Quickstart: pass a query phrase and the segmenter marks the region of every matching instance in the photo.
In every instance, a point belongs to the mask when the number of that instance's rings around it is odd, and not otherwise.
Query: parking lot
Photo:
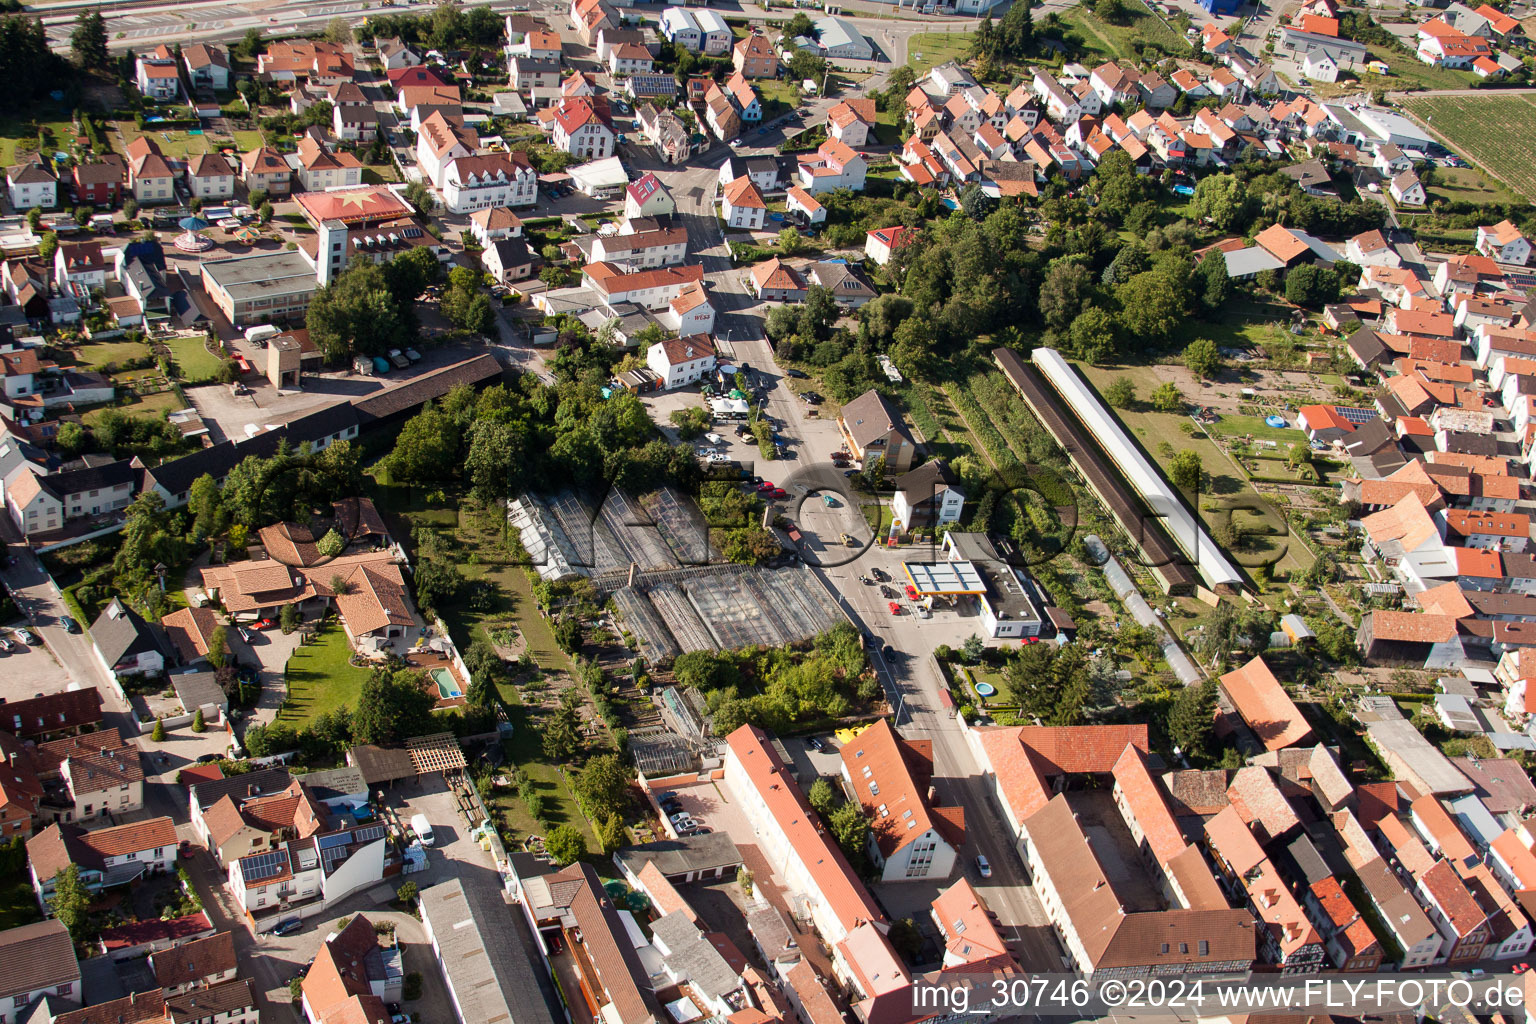
[[[9,702],[70,689],[73,681],[69,674],[46,647],[41,645],[29,646],[21,642],[14,633],[15,628],[23,624],[19,620],[0,630],[0,637],[10,643],[12,649],[0,652],[0,696]]]

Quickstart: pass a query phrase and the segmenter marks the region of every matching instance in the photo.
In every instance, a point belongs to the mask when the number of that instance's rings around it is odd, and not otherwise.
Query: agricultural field
[[[1424,122],[1451,147],[1528,199],[1536,201],[1536,166],[1532,163],[1531,154],[1536,151],[1536,98],[1526,94],[1512,95],[1485,94],[1476,96],[1405,97],[1403,104],[1407,110]]]
[[[1374,45],[1368,45],[1369,58],[1387,63],[1389,70],[1385,87],[1392,90],[1422,89],[1429,90],[1462,89],[1472,88],[1481,81],[1472,72],[1425,64],[1405,50]],[[1367,73],[1361,76],[1368,87],[1382,81],[1378,76]]]

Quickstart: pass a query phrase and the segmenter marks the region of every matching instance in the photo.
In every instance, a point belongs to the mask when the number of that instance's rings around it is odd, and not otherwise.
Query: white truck
[[[281,333],[281,329],[273,325],[259,325],[245,331],[244,336],[246,341],[253,344],[259,344]]]
[[[411,828],[423,847],[432,848],[436,840],[433,830],[425,815],[419,813],[412,816],[410,822]]]

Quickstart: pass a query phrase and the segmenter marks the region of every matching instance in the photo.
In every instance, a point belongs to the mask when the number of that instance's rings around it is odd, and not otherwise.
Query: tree
[[[458,425],[445,414],[437,402],[430,401],[424,404],[421,411],[405,423],[386,462],[392,480],[403,483],[430,484],[451,479],[457,468],[461,436]]]
[[[1117,378],[1104,389],[1104,398],[1115,408],[1125,410],[1134,409],[1136,402],[1136,392],[1134,383],[1127,377],[1122,376]]]
[[[1287,300],[1297,305],[1313,307],[1336,301],[1339,296],[1339,277],[1332,271],[1313,264],[1304,264],[1289,271],[1286,276],[1285,293]]]
[[[1156,270],[1150,270],[1134,276],[1116,289],[1115,295],[1120,308],[1120,322],[1127,334],[1147,342],[1158,343],[1166,340],[1184,316],[1183,296],[1172,286],[1168,276]]]
[[[1202,759],[1208,756],[1214,721],[1217,698],[1216,682],[1208,679],[1199,685],[1186,687],[1177,694],[1168,714],[1168,732],[1171,743],[1192,760]]]
[[[192,732],[200,734],[206,732],[206,723],[204,713],[201,707],[194,712],[193,720],[191,724],[191,728]]]
[[[887,936],[893,949],[909,963],[915,961],[921,950],[922,944],[921,934],[912,918],[908,917],[892,921]]]
[[[1095,306],[1091,306],[1082,311],[1072,322],[1068,333],[1073,353],[1086,361],[1096,364],[1106,362],[1114,356],[1118,348],[1117,325],[1112,315],[1105,309]]]
[[[0,14],[0,81],[5,81],[11,103],[39,96],[63,83],[65,79],[59,60],[50,50],[41,18],[23,13]]]
[[[580,746],[580,717],[577,709],[580,698],[575,690],[567,690],[560,704],[544,723],[543,749],[546,756],[555,761],[563,761],[574,755]]]
[[[222,668],[227,660],[228,644],[226,625],[219,625],[209,637],[206,657],[210,664],[216,669]]]
[[[870,831],[870,821],[861,805],[853,800],[844,803],[833,812],[828,823],[840,847],[848,858],[856,863],[862,861],[867,855],[867,848]]]
[[[883,455],[876,455],[866,459],[861,476],[865,488],[872,492],[877,491],[883,483],[885,472],[885,459]]]
[[[1092,296],[1092,274],[1088,267],[1076,260],[1060,259],[1051,264],[1040,287],[1038,301],[1040,314],[1047,327],[1059,331],[1065,331],[1089,302]]]
[[[163,721],[163,716],[157,718],[151,736],[152,741],[157,743],[164,742],[166,738],[166,732]]]
[[[265,225],[269,223],[274,215],[275,211],[273,205],[270,201],[265,200],[260,203],[258,210],[258,218],[260,224]]]
[[[334,527],[326,532],[316,544],[316,550],[322,557],[333,558],[341,554],[345,547],[346,542]]]
[[[403,904],[408,905],[414,904],[418,896],[419,889],[417,883],[412,881],[408,881],[397,888],[396,896],[398,901]]]
[[[1122,25],[1128,23],[1131,18],[1131,10],[1124,0],[1096,0],[1094,7],[1094,13],[1102,20],[1115,25]]]
[[[965,188],[960,194],[959,200],[961,208],[965,215],[975,221],[981,222],[998,207],[998,200],[987,194],[979,184],[973,183]]]
[[[1181,410],[1183,403],[1182,395],[1175,383],[1171,382],[1165,382],[1155,389],[1151,397],[1151,404],[1157,411],[1166,412],[1175,412]]]
[[[819,777],[811,786],[807,794],[807,798],[814,810],[824,819],[829,819],[842,801],[840,795],[827,778]]]
[[[586,856],[588,852],[585,836],[580,830],[570,824],[560,824],[551,830],[545,840],[546,851],[557,865],[563,866],[568,865]]]
[[[59,244],[57,234],[49,230],[40,237],[38,249],[40,258],[45,266],[51,266]]]
[[[435,702],[422,686],[418,674],[405,670],[388,671],[378,668],[363,683],[356,708],[352,715],[352,735],[356,743],[390,745],[411,736],[422,735],[433,731],[432,709]]]
[[[48,901],[53,914],[66,928],[72,938],[78,943],[84,941],[89,920],[89,909],[91,894],[81,878],[79,865],[72,863],[56,872],[53,878],[54,890]]]
[[[625,845],[627,840],[623,820],[619,813],[610,813],[605,817],[598,820],[595,826],[595,831],[599,841],[601,852],[610,853]]]
[[[402,347],[408,342],[406,319],[390,290],[382,266],[366,262],[355,262],[328,284],[317,289],[306,314],[306,324],[312,338],[331,363],[340,363],[354,354],[382,355],[390,349]]]
[[[962,658],[966,664],[974,665],[979,663],[985,651],[985,643],[979,634],[973,634],[963,642],[961,649]]]
[[[1183,356],[1186,367],[1199,379],[1213,379],[1220,369],[1222,364],[1221,358],[1214,340],[1202,337],[1194,340],[1186,347]]]
[[[1227,232],[1247,222],[1251,203],[1247,185],[1233,174],[1220,174],[1204,177],[1196,186],[1188,208],[1192,217],[1209,221],[1218,231]]]
[[[26,212],[26,221],[30,230],[36,233],[40,230],[41,225],[42,213],[40,207],[34,206]]]
[[[612,814],[621,814],[628,804],[628,792],[631,780],[631,773],[618,756],[610,753],[592,758],[577,776],[575,783],[575,791],[589,817],[598,820]]]
[[[803,248],[803,240],[799,231],[794,226],[786,226],[778,232],[778,247],[785,255],[792,256],[798,254]]]
[[[1168,469],[1169,477],[1176,487],[1190,494],[1196,493],[1200,486],[1203,474],[1202,461],[1199,453],[1193,450],[1184,450],[1176,453],[1170,462]]]
[[[792,40],[798,37],[815,38],[816,33],[814,24],[809,16],[803,11],[799,11],[783,25],[783,37],[787,40]]]
[[[342,18],[337,17],[328,20],[324,33],[324,40],[341,46],[350,45],[353,41],[353,30]]]
[[[427,558],[418,563],[415,575],[416,596],[422,606],[434,614],[457,599],[464,586],[465,578],[457,566],[443,558]]]
[[[289,635],[297,629],[300,619],[298,605],[290,603],[283,606],[279,614],[279,623],[281,632],[285,635]]]
[[[1195,297],[1207,312],[1218,310],[1225,304],[1231,293],[1231,280],[1228,274],[1225,254],[1219,250],[1210,250],[1202,259],[1191,275],[1191,283]]]
[[[416,210],[423,217],[430,217],[437,207],[437,201],[430,188],[424,181],[416,180],[407,185],[404,191],[404,197]]]

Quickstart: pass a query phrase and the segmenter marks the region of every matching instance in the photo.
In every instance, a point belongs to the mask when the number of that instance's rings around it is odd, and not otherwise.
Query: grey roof
[[[872,50],[869,40],[850,22],[838,17],[823,17],[814,21],[818,42],[825,51],[838,47],[851,46],[864,50]]]
[[[1303,831],[1285,845],[1285,850],[1300,876],[1304,879],[1308,887],[1333,875],[1333,873],[1308,836]]]
[[[240,775],[194,784],[190,790],[190,799],[200,807],[209,807],[227,795],[238,804],[250,795],[270,794],[288,787],[292,777],[287,767],[274,767]]]
[[[461,880],[455,879],[421,891],[419,904],[423,921],[431,935],[442,970],[461,1020],[483,1024],[554,1024],[554,1017],[542,993],[526,946],[507,939],[516,927],[499,918],[489,921],[476,912]],[[488,949],[483,929],[504,933]],[[511,914],[521,922],[522,914]]]
[[[718,998],[741,987],[742,980],[713,944],[709,942],[685,910],[675,910],[652,923],[653,934],[668,950],[663,959],[671,973],[680,980],[686,979],[691,986],[710,998]]]
[[[404,748],[388,748],[365,744],[352,747],[347,754],[348,763],[361,771],[368,785],[415,777],[417,773],[408,753]]]
[[[237,301],[273,294],[287,294],[307,288],[312,291],[316,286],[315,267],[301,250],[286,250],[205,262],[201,266],[202,276],[212,281]]]
[[[1369,368],[1383,361],[1390,361],[1393,357],[1393,353],[1379,337],[1376,331],[1367,327],[1362,327],[1352,333],[1346,341],[1346,345],[1355,356]]]
[[[0,931],[0,999],[8,999],[16,995],[54,988],[64,983],[79,984],[80,972],[74,947],[63,925],[55,919]]]
[[[325,802],[360,793],[366,794],[368,785],[361,770],[351,765],[339,768],[308,773],[301,777],[301,781],[306,789],[318,800]]]
[[[1452,757],[1452,764],[1473,783],[1475,793],[1490,812],[1497,814],[1508,812],[1521,812],[1536,805],[1536,786],[1518,762],[1508,758]]]
[[[1327,170],[1319,160],[1314,159],[1288,166],[1280,168],[1280,172],[1304,188],[1331,185],[1331,178]]]
[[[741,856],[730,836],[724,832],[713,832],[708,834],[665,840],[623,848],[613,854],[614,863],[627,872],[637,876],[646,863],[654,862],[658,870],[669,879],[685,876],[690,873],[712,873],[717,870],[728,871],[743,864]]]
[[[945,462],[940,459],[933,459],[896,478],[895,485],[897,491],[921,494],[926,499],[934,496],[956,485],[956,481]],[[989,557],[996,557],[995,553]]]
[[[1285,264],[1259,245],[1224,253],[1229,277],[1238,278],[1253,276],[1265,270],[1279,270],[1284,268]]]
[[[114,666],[130,655],[158,651],[163,655],[169,654],[163,635],[115,596],[90,628],[92,639],[109,667]]]
[[[1409,894],[1382,858],[1376,857],[1356,868],[1356,874],[1378,912],[1381,919],[1391,930],[1401,946],[1409,948],[1434,936],[1437,930],[1413,896]]]
[[[1409,781],[1422,792],[1438,795],[1469,792],[1473,787],[1468,779],[1405,718],[1364,722],[1371,743],[1413,775]]]
[[[1388,447],[1395,445],[1395,439],[1390,429],[1384,420],[1377,418],[1357,426],[1355,431],[1345,440],[1345,447],[1351,457],[1374,455]]]
[[[871,442],[885,437],[894,430],[904,437],[909,437],[899,412],[891,402],[873,388],[845,405],[842,410],[841,418],[848,432],[862,450]]]
[[[65,471],[38,478],[39,482],[51,493],[59,497],[95,490],[106,490],[127,484],[132,485],[136,484],[140,467],[134,464],[134,460],[118,460],[104,464]]]
[[[227,697],[217,681],[216,674],[212,671],[199,671],[172,676],[171,681],[179,700],[186,711],[191,713],[208,706],[222,707],[227,705]]]
[[[867,283],[858,272],[846,263],[828,262],[816,262],[809,267],[807,275],[814,283],[833,292],[834,299],[843,298],[874,298],[876,293],[872,286]]]

